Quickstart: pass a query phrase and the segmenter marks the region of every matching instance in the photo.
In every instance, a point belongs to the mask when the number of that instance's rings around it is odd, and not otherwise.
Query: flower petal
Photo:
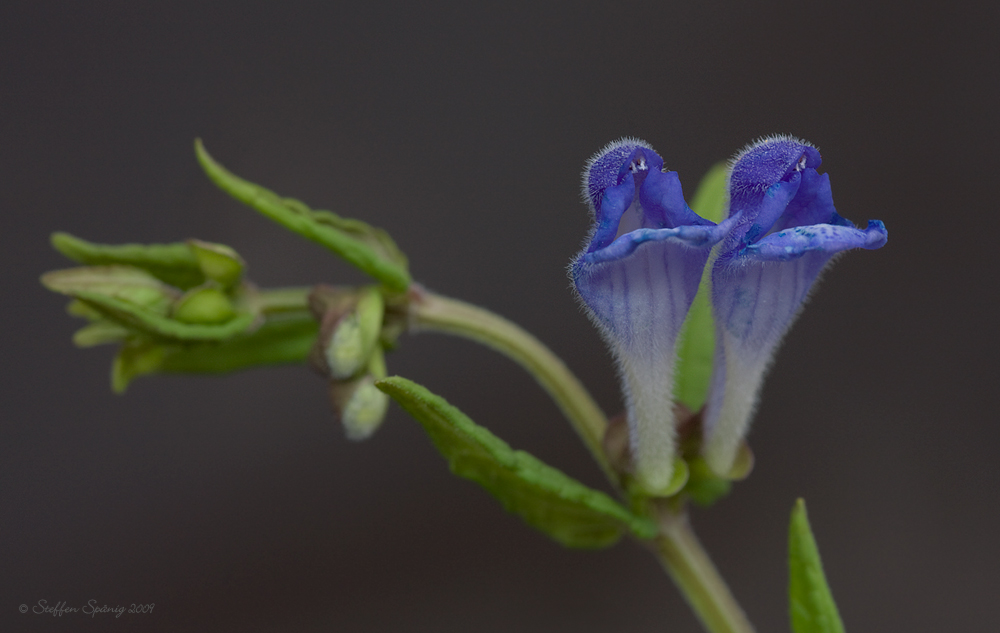
[[[875,249],[885,244],[887,237],[887,233],[883,223],[876,220],[870,222],[865,230],[840,225],[824,224],[809,226],[799,226],[769,235],[755,244],[748,245],[746,251],[748,257],[760,261],[788,261],[799,258],[809,252],[822,251],[828,253],[834,253],[853,248]]]
[[[730,182],[732,200],[731,217],[738,225],[724,241],[712,266],[712,299],[717,338],[712,384],[704,419],[704,457],[714,471],[721,474],[729,470],[753,414],[764,375],[779,343],[790,327],[821,270],[837,253],[854,248],[876,249],[886,244],[887,234],[883,223],[874,220],[862,231],[838,215],[834,207],[828,177],[815,172],[821,158],[814,148],[786,136],[766,140],[738,155]]]
[[[571,276],[582,300],[617,359],[622,380],[630,431],[630,443],[639,478],[650,491],[664,491],[672,480],[676,449],[673,390],[677,338],[695,295],[711,248],[724,234],[727,226],[685,226],[673,229],[640,229],[619,237],[606,249],[581,255],[571,266]]]

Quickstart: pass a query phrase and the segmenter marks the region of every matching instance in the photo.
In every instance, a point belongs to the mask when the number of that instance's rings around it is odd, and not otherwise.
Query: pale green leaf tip
[[[844,633],[844,627],[824,574],[820,555],[809,523],[804,499],[798,498],[792,510],[789,533],[789,604],[791,624],[794,633]]]

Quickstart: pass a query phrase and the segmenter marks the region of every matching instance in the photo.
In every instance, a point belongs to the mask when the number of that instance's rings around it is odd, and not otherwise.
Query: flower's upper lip
[[[772,186],[781,182],[789,182],[794,179],[796,174],[810,168],[815,169],[820,166],[822,160],[818,151],[814,146],[790,136],[778,136],[762,139],[750,145],[735,156],[731,164],[730,190],[731,198],[737,207],[740,201],[756,200],[763,196]]]

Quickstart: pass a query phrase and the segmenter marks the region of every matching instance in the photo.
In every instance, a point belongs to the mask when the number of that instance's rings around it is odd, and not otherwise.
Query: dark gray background
[[[55,229],[106,242],[206,239],[232,244],[249,262],[252,279],[267,286],[364,280],[344,264],[225,197],[200,173],[191,148],[195,135],[230,169],[277,191],[387,228],[410,257],[415,278],[438,291],[484,305],[524,325],[564,357],[609,413],[621,407],[610,358],[572,297],[564,270],[589,227],[577,190],[580,168],[591,153],[623,134],[651,141],[691,194],[702,172],[759,135],[787,131],[820,145],[840,213],[856,222],[884,219],[891,237],[884,250],[849,253],[834,266],[787,339],[768,381],[751,439],[758,461],[754,475],[711,511],[696,511],[695,526],[760,631],[786,631],[786,518],[796,496],[805,496],[842,616],[851,631],[1000,631],[997,384],[996,282],[997,6],[960,3],[922,13],[918,3],[707,3],[458,3],[418,9],[411,3],[319,3],[252,7],[247,3],[5,3],[0,10],[0,126],[3,406],[0,434],[0,629],[31,631],[698,631],[698,624],[652,558],[630,541],[598,554],[565,550],[522,525],[472,484],[452,478],[416,424],[396,409],[371,442],[350,444],[331,420],[322,380],[303,367],[260,370],[216,379],[173,377],[140,379],[120,398],[108,389],[112,349],[74,350],[64,299],[39,287],[40,272],[70,265],[46,243]],[[389,358],[389,370],[428,385],[504,438],[596,486],[601,476],[545,394],[509,360],[463,341],[419,334]],[[157,604],[152,616],[20,615],[17,607],[48,603]]]

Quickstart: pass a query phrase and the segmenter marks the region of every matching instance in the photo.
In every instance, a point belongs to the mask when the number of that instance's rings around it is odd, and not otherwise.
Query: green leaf
[[[437,448],[448,461],[453,474],[477,482],[499,500],[508,511],[518,514],[529,524],[567,547],[590,548],[606,547],[616,542],[625,530],[630,530],[641,539],[653,539],[658,529],[651,519],[635,515],[606,494],[588,487],[525,452],[515,450],[484,428],[477,425],[457,409],[423,387],[401,377],[391,377],[375,383],[421,423]]]
[[[817,546],[809,525],[804,500],[799,499],[792,511],[789,534],[789,567],[790,575],[789,590],[790,612],[792,628],[795,633],[844,633],[844,628],[824,574]]]
[[[58,232],[51,235],[51,242],[54,248],[70,259],[89,266],[126,265],[143,269],[158,279],[178,288],[185,289],[199,285],[206,280],[193,251],[184,243],[158,244],[145,245],[139,244],[107,245],[91,243],[63,232]]]
[[[699,184],[692,201],[692,210],[704,218],[716,223],[721,222],[728,207],[728,198],[727,183],[729,168],[727,163],[717,163],[711,167]]]
[[[112,365],[112,388],[117,393],[123,393],[130,382],[140,376],[152,373],[215,374],[227,373],[261,366],[304,362],[318,335],[318,325],[308,312],[301,311],[297,313],[285,313],[268,318],[263,325],[252,333],[239,334],[221,342],[206,342],[189,344],[167,343],[146,338],[133,338],[124,342]]]
[[[711,377],[715,342],[715,332],[710,300],[711,287],[710,280],[711,261],[705,268],[699,289],[690,309],[680,336],[675,388],[677,400],[693,411],[698,411],[704,405]],[[729,169],[725,163],[714,165],[702,180],[693,199],[692,209],[703,217],[717,223],[721,221],[728,205],[726,184]]]
[[[258,366],[304,362],[315,342],[318,332],[318,324],[306,311],[296,313],[286,313],[269,317],[260,328],[251,333],[240,334],[220,343],[203,343],[174,348],[163,358],[159,371],[174,373],[226,373]]]
[[[240,178],[226,170],[209,155],[198,138],[195,142],[196,154],[203,169],[214,183],[233,197],[294,232],[324,246],[376,279],[393,291],[403,291],[411,284],[406,259],[386,232],[359,220],[343,218],[329,211],[314,211],[301,202],[290,198],[282,198],[270,190]]]

